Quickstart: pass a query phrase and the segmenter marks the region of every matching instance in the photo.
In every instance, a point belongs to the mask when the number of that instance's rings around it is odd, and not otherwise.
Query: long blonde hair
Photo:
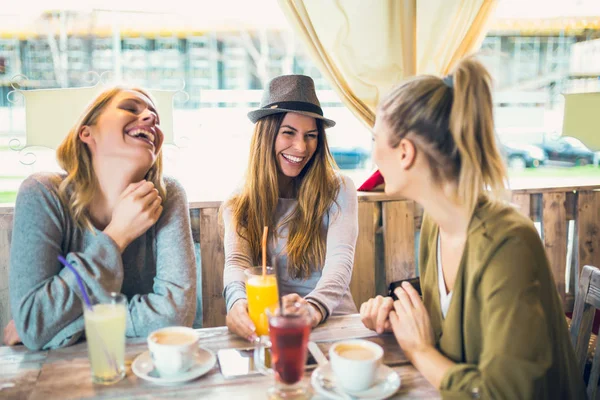
[[[58,164],[68,174],[59,185],[59,196],[78,226],[89,229],[93,231],[93,227],[88,214],[88,207],[96,192],[98,183],[94,172],[91,153],[88,147],[79,137],[79,133],[82,127],[94,125],[109,103],[120,93],[125,90],[131,90],[141,93],[153,102],[151,96],[144,90],[137,88],[114,87],[104,91],[89,104],[77,122],[57,149],[56,154]],[[166,188],[163,180],[162,169],[162,150],[157,155],[156,161],[146,174],[145,179],[153,182],[164,202],[166,198]]]
[[[323,219],[334,202],[340,189],[340,181],[335,172],[335,162],[330,152],[322,122],[317,118],[318,142],[315,153],[298,177],[293,179],[298,201],[296,209],[275,228],[274,218],[279,196],[278,163],[275,151],[275,140],[286,113],[281,113],[262,118],[256,123],[251,143],[247,174],[245,183],[240,193],[227,202],[225,206],[231,208],[233,219],[238,235],[248,241],[255,266],[259,263],[261,252],[261,238],[264,226],[268,226],[270,233],[284,224],[288,224],[289,230],[287,243],[288,271],[293,278],[305,278],[311,273],[311,266],[318,268],[324,264],[326,249],[326,238],[322,229]]]
[[[392,133],[389,142],[392,147],[397,147],[403,138],[410,139],[425,155],[431,168],[433,177],[437,182],[446,181],[456,182],[455,199],[473,211],[480,196],[484,193],[493,200],[503,199],[506,194],[507,173],[503,159],[498,149],[494,128],[491,78],[484,66],[473,58],[468,58],[460,61],[449,77],[443,79],[433,76],[418,76],[404,82],[391,91],[379,105],[378,111]]]

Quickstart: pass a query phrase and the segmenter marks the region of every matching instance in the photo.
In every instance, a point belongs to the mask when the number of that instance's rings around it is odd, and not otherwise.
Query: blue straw
[[[71,270],[75,276],[79,286],[82,293],[84,302],[89,310],[92,310],[92,304],[88,296],[86,289],[82,280],[79,274],[70,262],[65,259],[62,255],[58,255],[58,259],[63,265]]]

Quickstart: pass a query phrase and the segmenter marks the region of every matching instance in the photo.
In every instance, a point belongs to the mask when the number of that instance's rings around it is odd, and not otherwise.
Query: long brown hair
[[[311,266],[318,268],[324,264],[326,249],[326,240],[322,227],[323,219],[334,202],[340,189],[340,181],[335,171],[335,162],[330,152],[322,122],[317,118],[318,140],[316,151],[299,176],[293,180],[298,201],[296,209],[278,226],[274,226],[274,216],[279,197],[278,163],[275,151],[275,140],[286,113],[281,113],[262,118],[256,123],[250,147],[250,155],[245,183],[240,193],[229,200],[224,207],[231,207],[233,220],[238,235],[248,241],[255,265],[259,263],[261,252],[261,239],[264,225],[269,227],[270,233],[284,224],[288,224],[289,230],[287,243],[288,271],[293,278],[305,278],[311,273]]]
[[[497,146],[494,128],[491,77],[483,65],[472,57],[461,60],[449,77],[443,79],[433,76],[418,76],[404,82],[392,90],[380,104],[378,109],[379,114],[388,125],[392,133],[389,142],[392,147],[397,147],[403,138],[408,138],[424,153],[432,170],[433,178],[437,181],[451,181],[456,183],[455,198],[473,211],[480,196],[485,193],[494,201],[505,197],[507,180],[506,167]]]
[[[120,93],[125,90],[137,91],[154,103],[151,96],[144,90],[137,88],[114,87],[104,91],[90,103],[77,122],[57,149],[56,154],[58,164],[68,174],[60,184],[59,189],[59,196],[78,226],[94,230],[88,214],[88,207],[96,192],[98,183],[93,168],[91,152],[86,144],[80,140],[79,133],[82,127],[94,125],[109,103]],[[164,202],[166,198],[166,188],[163,180],[162,167],[162,149],[158,154],[155,162],[146,174],[145,179],[153,182]]]

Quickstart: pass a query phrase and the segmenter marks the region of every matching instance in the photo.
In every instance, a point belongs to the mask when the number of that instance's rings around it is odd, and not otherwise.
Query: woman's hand
[[[162,200],[152,182],[143,180],[139,182],[130,184],[122,193],[118,202],[113,211],[112,218],[108,226],[104,229],[104,233],[111,237],[117,244],[122,252],[134,240],[146,232],[150,227],[156,223],[162,212],[163,208],[161,204]]]
[[[392,330],[389,319],[390,310],[393,310],[393,301],[391,297],[378,296],[370,299],[368,301],[363,303],[360,308],[360,312],[361,320],[368,329],[375,330],[378,334],[382,334],[384,332],[391,332]]]
[[[12,346],[17,344],[21,342],[21,340],[17,332],[14,320],[11,320],[4,329],[3,334],[4,338],[3,341],[5,345]]]
[[[306,300],[302,297],[295,293],[291,293],[282,297],[282,304],[285,310],[289,309],[291,310],[295,303],[303,304],[309,306],[311,323],[312,328],[313,328],[319,325],[323,318],[323,317],[320,311],[317,307]]]
[[[252,342],[254,342],[257,338],[255,325],[250,318],[248,312],[248,303],[246,299],[239,299],[234,303],[226,317],[226,325],[231,332]]]
[[[435,348],[435,341],[433,331],[428,313],[417,291],[407,282],[403,282],[401,287],[396,288],[394,292],[399,299],[393,303],[394,309],[390,312],[389,319],[395,336],[399,344],[409,359],[413,361],[415,353],[424,353],[431,349]]]

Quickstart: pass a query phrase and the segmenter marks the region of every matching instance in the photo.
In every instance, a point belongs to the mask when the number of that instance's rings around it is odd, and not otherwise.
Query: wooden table
[[[131,364],[137,355],[148,349],[144,338],[129,339],[126,348],[126,378],[120,382],[111,386],[93,385],[91,378],[86,342],[62,349],[34,352],[27,350],[24,346],[0,347],[0,399],[146,399],[166,398],[187,399],[266,399],[266,391],[273,383],[273,378],[260,376],[226,379],[220,374],[217,364],[209,374],[180,386],[158,386],[138,378],[131,370]],[[407,360],[391,334],[378,336],[364,327],[357,315],[333,317],[312,332],[311,338],[325,352],[334,341],[352,338],[365,338],[382,345],[385,351],[384,363],[392,367],[401,377],[401,388],[393,398],[439,398],[439,394]],[[225,327],[199,329],[201,345],[214,351],[224,348],[248,348],[248,342],[231,335]],[[309,387],[311,371],[307,371],[304,379]]]

